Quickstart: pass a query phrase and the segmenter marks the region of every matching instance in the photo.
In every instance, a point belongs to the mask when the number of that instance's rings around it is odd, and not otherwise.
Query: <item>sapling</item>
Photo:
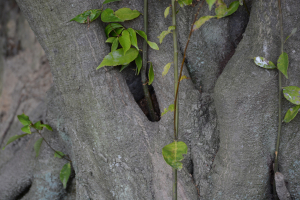
[[[268,69],[279,69],[278,78],[279,76],[278,83],[279,87],[278,88],[278,131],[276,145],[275,150],[274,173],[275,175],[279,171],[278,162],[278,156],[280,141],[282,122],[286,122],[287,123],[291,121],[297,114],[300,108],[300,87],[294,86],[282,87],[282,73],[288,80],[288,75],[287,71],[288,71],[289,60],[288,55],[284,50],[284,44],[290,37],[296,33],[297,29],[293,29],[290,35],[284,40],[283,31],[283,19],[281,6],[281,2],[282,1],[278,0],[278,5],[279,17],[280,27],[281,49],[280,47],[281,53],[277,61],[277,66],[272,62],[262,57],[255,57],[254,60],[255,64],[263,68]],[[295,107],[289,109],[286,114],[282,121],[282,91],[284,94],[284,96],[287,100],[296,105]],[[275,183],[273,186],[274,194],[276,190]],[[279,197],[275,196],[276,200]]]
[[[172,26],[168,27],[168,31],[163,31],[158,37],[161,44],[165,36],[172,32],[173,36],[174,62],[173,60],[174,68],[174,89],[175,93],[174,104],[169,105],[168,109],[164,109],[163,115],[170,111],[174,111],[174,142],[167,145],[162,149],[162,153],[165,160],[173,169],[173,191],[172,196],[173,200],[177,200],[177,170],[182,169],[183,154],[187,154],[187,145],[183,142],[178,140],[179,116],[179,87],[182,80],[188,78],[182,74],[183,68],[185,61],[187,48],[189,44],[191,36],[193,32],[201,27],[204,23],[213,18],[219,19],[230,15],[234,13],[238,8],[240,4],[238,0],[231,3],[229,7],[221,0],[206,0],[209,6],[210,11],[212,7],[216,2],[215,16],[203,16],[197,20],[198,15],[204,1],[202,1],[198,9],[191,27],[187,42],[185,48],[181,65],[179,76],[178,75],[178,53],[177,38],[176,15],[176,5],[175,0],[172,0]],[[181,7],[193,4],[192,3],[192,0],[181,0],[177,2]],[[172,63],[171,62],[165,65],[162,76],[165,76],[168,72],[170,68]],[[166,7],[164,14],[165,18],[167,17],[169,13],[170,7]]]
[[[35,123],[31,122],[28,116],[23,113],[23,114],[17,116],[20,122],[25,126],[20,129],[24,132],[24,134],[12,136],[13,137],[9,138],[6,144],[3,148],[3,150],[4,150],[6,146],[18,139],[28,135],[30,135],[34,132],[30,131],[33,129],[42,137],[38,139],[34,145],[34,149],[37,157],[39,156],[41,146],[43,141],[47,144],[54,153],[54,157],[61,158],[62,158],[68,161],[63,167],[60,172],[60,179],[63,184],[63,187],[66,188],[71,172],[71,164],[72,162],[68,155],[66,155],[60,151],[56,151],[42,135],[42,132],[43,128],[49,129],[47,130],[52,131],[52,127],[51,126],[47,124],[43,124],[39,121]]]

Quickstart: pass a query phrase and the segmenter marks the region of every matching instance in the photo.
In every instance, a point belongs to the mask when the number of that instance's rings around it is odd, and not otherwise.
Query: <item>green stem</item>
[[[275,163],[274,172],[276,173],[278,170],[278,156],[280,141],[281,130],[282,122],[282,101],[281,103],[282,97],[282,76],[280,70],[279,73],[279,86],[278,90],[279,94],[278,97],[279,95],[278,103],[279,101],[278,108],[279,106],[278,121],[278,130],[276,147],[275,152]],[[281,2],[282,1],[278,0],[279,16],[280,20],[281,38],[281,53],[283,53],[283,42],[284,44],[283,35],[283,30],[282,19]]]
[[[175,28],[175,30],[173,32],[173,39],[174,59],[174,91],[175,95],[174,110],[174,140],[177,141],[178,139],[178,134],[179,118],[178,99],[178,97],[176,97],[177,90],[178,74],[178,43],[177,36],[176,17],[176,7],[175,0],[172,0],[172,24]],[[172,198],[173,200],[177,200],[177,169],[173,169],[173,194]]]
[[[174,180],[173,185],[173,191],[172,200],[177,200],[177,172],[178,170],[173,168],[172,172],[173,170],[173,182]]]
[[[249,16],[250,16],[250,13],[246,3],[245,0],[243,0],[243,3],[246,10]]]
[[[177,91],[178,75],[178,45],[176,21],[176,7],[175,0],[172,0],[172,26],[176,27],[175,28],[173,32],[173,40],[174,58],[174,90],[175,96]],[[174,140],[176,141],[178,140],[178,136],[179,118],[179,114],[178,101],[178,97],[175,97],[174,110]]]
[[[187,42],[185,48],[183,57],[181,65],[179,77],[178,76],[178,60],[177,39],[176,29],[175,6],[173,4],[174,0],[172,0],[172,8],[173,26],[175,26],[175,31],[174,29],[173,36],[174,46],[176,49],[174,48],[174,74],[176,74],[174,78],[175,99],[174,102],[174,140],[178,142],[178,126],[179,122],[178,113],[178,97],[180,81],[179,81],[182,75],[183,68],[186,56],[187,48],[189,44],[191,36],[193,32],[193,28],[196,21],[201,8],[204,2],[203,0],[202,1],[198,9],[191,27]],[[177,170],[173,168],[173,175],[174,179],[173,186],[173,199],[177,200]],[[175,63],[175,59],[176,57],[176,61]]]
[[[148,48],[147,42],[148,41],[144,40],[143,45],[143,65],[141,71],[141,80],[142,78],[143,89],[150,117],[151,121],[157,121],[153,106],[151,98],[148,87],[148,83],[146,75],[148,59],[148,52],[147,54]],[[148,0],[144,0],[144,31],[147,36],[148,34]]]
[[[280,71],[278,71],[279,75],[279,82],[278,93],[279,91],[278,100],[278,130],[276,146],[275,151],[275,158],[274,171],[274,175],[277,171],[278,173],[278,157],[280,142],[281,133],[282,121],[282,75]],[[279,17],[280,23],[281,41],[281,55],[283,52],[284,39],[283,36],[283,19],[281,5],[281,0],[278,0]],[[276,192],[276,188],[275,181],[274,182],[274,189],[275,199],[278,199]]]
[[[38,133],[43,139],[50,148],[52,150],[57,154],[63,158],[64,159],[70,162],[71,163],[72,163],[71,159],[67,158],[65,155],[61,155],[61,154],[51,147],[51,146],[45,139],[42,135],[40,131],[36,129]]]

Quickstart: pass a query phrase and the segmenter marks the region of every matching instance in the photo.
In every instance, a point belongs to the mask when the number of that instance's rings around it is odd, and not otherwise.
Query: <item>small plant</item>
[[[278,164],[278,156],[280,140],[281,132],[282,122],[288,123],[295,118],[300,108],[300,87],[294,86],[282,87],[282,73],[288,80],[288,74],[287,74],[289,62],[288,54],[284,50],[284,44],[290,37],[296,33],[297,28],[293,29],[290,35],[284,40],[283,31],[283,23],[281,6],[281,2],[282,1],[278,0],[279,16],[280,20],[281,40],[281,54],[277,61],[277,66],[272,62],[262,57],[255,57],[254,60],[255,64],[263,68],[268,69],[279,69],[279,89],[278,87],[279,92],[278,99],[279,103],[278,108],[278,129],[277,140],[275,150],[274,173],[275,175],[279,171]],[[292,103],[296,105],[295,107],[289,109],[286,114],[283,121],[282,118],[282,91],[285,98]],[[273,189],[274,193],[276,191],[276,187],[274,183]],[[277,199],[277,195],[275,198]]]
[[[156,43],[149,41],[147,36],[148,24],[147,20],[148,10],[146,6],[144,8],[144,31],[140,30],[135,30],[131,28],[126,28],[118,22],[122,22],[135,19],[141,15],[139,11],[128,8],[121,8],[114,12],[112,9],[108,8],[103,11],[103,5],[112,2],[119,1],[121,0],[107,0],[102,4],[102,9],[98,9],[88,10],[78,15],[69,21],[75,21],[81,23],[86,23],[88,24],[96,19],[101,16],[101,20],[106,23],[110,23],[105,27],[105,33],[107,38],[106,43],[112,43],[111,51],[103,60],[97,68],[98,69],[107,66],[121,66],[120,72],[127,67],[130,63],[134,61],[136,65],[136,72],[137,76],[141,71],[141,75],[144,93],[150,115],[150,119],[153,121],[157,121],[147,84],[151,85],[154,79],[154,73],[152,64],[150,61],[150,67],[148,73],[148,81],[146,75],[146,70],[148,61],[147,58],[147,43],[153,50],[159,50],[159,49]],[[137,34],[144,39],[143,50],[143,57],[141,57],[139,52],[140,50],[137,43]]]
[[[42,137],[38,139],[34,145],[34,149],[37,157],[39,156],[41,146],[43,141],[47,142],[46,143],[54,153],[54,157],[61,158],[62,158],[68,161],[68,163],[64,165],[60,172],[60,179],[63,184],[63,187],[66,188],[71,172],[71,164],[72,162],[68,155],[66,155],[63,153],[59,151],[54,150],[51,146],[45,139],[42,135],[41,133],[44,127],[45,128],[51,131],[53,131],[52,130],[51,126],[47,124],[43,124],[39,121],[33,124],[30,120],[28,116],[27,117],[24,113],[20,115],[17,116],[20,122],[25,126],[20,129],[24,132],[24,133],[25,134],[12,136],[7,142],[4,148],[3,149],[4,151],[5,147],[14,141],[25,136],[29,135],[33,133],[31,130],[33,129]]]
[[[204,1],[202,0],[197,12],[189,33],[187,42],[185,48],[180,70],[179,77],[178,74],[178,55],[177,38],[176,15],[177,14],[175,0],[172,0],[172,26],[168,27],[168,31],[163,31],[158,37],[161,44],[168,33],[173,33],[174,53],[174,62],[173,60],[174,68],[174,91],[175,95],[174,104],[169,105],[168,109],[165,108],[162,116],[169,111],[174,111],[174,142],[167,145],[162,149],[162,154],[165,160],[173,169],[173,200],[177,200],[177,170],[182,169],[183,154],[187,154],[188,146],[183,142],[178,140],[179,116],[179,107],[178,109],[179,101],[179,89],[180,83],[183,79],[187,79],[186,75],[182,75],[183,68],[185,61],[187,48],[189,44],[191,36],[193,32],[201,27],[204,23],[213,18],[219,19],[230,15],[234,13],[238,8],[241,2],[237,1],[232,2],[229,7],[221,0],[205,0],[208,4],[210,10],[215,3],[216,5],[215,16],[205,16],[201,17],[197,20],[198,15]],[[179,0],[178,3],[181,7],[187,6],[192,4],[192,0]],[[162,76],[165,76],[168,72],[172,64],[172,62],[166,64],[163,71]],[[170,10],[170,6],[165,9],[164,13],[165,19],[169,14]]]

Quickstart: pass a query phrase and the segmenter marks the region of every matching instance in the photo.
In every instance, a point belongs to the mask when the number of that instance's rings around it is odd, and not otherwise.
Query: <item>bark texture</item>
[[[27,139],[22,139],[0,152],[0,186],[0,199],[87,199],[171,199],[172,187],[172,170],[165,162],[161,154],[162,147],[171,142],[173,137],[173,115],[168,113],[157,122],[150,122],[139,107],[126,84],[126,76],[113,66],[95,70],[103,58],[110,50],[104,32],[105,24],[98,20],[90,24],[90,28],[69,20],[86,10],[99,8],[102,1],[84,0],[46,1],[23,0],[17,2],[48,57],[53,77],[53,84],[47,93],[46,103],[24,111],[34,119],[38,120],[46,113],[44,120],[54,128],[53,132],[43,132],[54,148],[69,155],[73,162],[75,178],[70,180],[67,190],[63,189],[59,179],[59,172],[65,161],[53,158],[53,154],[47,146],[43,144],[40,158],[35,159],[32,145],[37,138],[33,135]],[[180,139],[188,145],[189,150],[184,160],[184,168],[179,172],[178,199],[219,199],[272,199],[271,175],[277,129],[278,79],[278,72],[256,67],[251,58],[262,55],[275,63],[280,53],[280,46],[277,1],[252,0],[246,2],[251,9],[250,19],[243,6],[232,16],[220,20],[212,19],[199,30],[194,32],[188,53],[184,75],[190,75],[191,79],[182,81],[180,88]],[[296,199],[300,198],[299,172],[299,115],[290,124],[284,124],[279,156],[279,169],[288,183],[287,187],[292,198]],[[172,37],[167,35],[159,51],[149,50],[149,59],[154,65],[156,78],[153,84],[160,109],[167,108],[173,101],[174,96],[172,78],[172,72],[161,79],[164,64],[172,62]],[[164,19],[163,12],[170,2],[162,1],[149,1],[149,40],[158,42],[157,36],[171,24],[171,19]],[[290,58],[289,79],[284,81],[284,86],[291,85],[300,86],[299,75],[299,46],[300,36],[297,32],[284,46]],[[179,46],[183,51],[188,33],[196,7],[186,7],[178,12]],[[286,36],[294,27],[300,28],[297,22],[300,3],[291,0],[287,0],[283,2],[284,22]],[[143,12],[143,2],[135,0],[124,0],[103,6],[115,10],[122,7],[127,7]],[[1,138],[5,143],[9,137],[19,132],[20,126],[15,119],[7,133],[3,135],[4,125],[9,123],[8,116],[1,125]],[[133,21],[124,23],[126,27],[142,30],[142,17]],[[199,15],[214,15],[205,6]],[[284,113],[291,105],[285,100]],[[6,98],[4,85],[1,100]],[[16,114],[11,113],[11,118],[16,119]],[[22,85],[15,88],[21,91]]]

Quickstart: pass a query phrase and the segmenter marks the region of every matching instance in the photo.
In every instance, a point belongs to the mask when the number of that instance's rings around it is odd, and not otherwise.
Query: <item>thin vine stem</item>
[[[176,95],[178,78],[178,45],[176,19],[176,7],[175,0],[172,0],[172,26],[176,27],[175,28],[175,30],[173,32],[173,40],[174,58],[174,95]],[[174,140],[176,141],[178,140],[178,136],[179,118],[179,109],[176,110],[175,108],[174,111]],[[177,102],[178,97],[175,97],[177,105],[175,103],[174,106],[176,109],[176,107],[178,108],[178,100]]]
[[[178,46],[176,20],[176,4],[175,0],[172,0],[172,24],[175,28],[175,30],[173,32],[173,47],[174,53],[173,57],[174,61],[174,95],[176,96],[177,86],[178,78]],[[176,141],[178,140],[178,136],[179,118],[179,109],[175,109],[174,112],[174,140]],[[173,191],[172,198],[173,200],[177,200],[177,172],[178,170],[173,168],[172,173],[173,171]],[[178,101],[175,100],[174,107],[174,108],[178,107]],[[176,102],[177,104],[177,105],[175,104]],[[177,97],[175,97],[175,98],[176,99]]]
[[[53,148],[52,147],[46,140],[42,135],[40,131],[41,130],[37,130],[38,134],[44,139],[42,140],[46,142],[46,143],[50,148],[52,150],[57,154],[63,158],[64,159],[72,163],[71,159],[68,158],[64,155],[62,155],[57,151]]]
[[[276,173],[278,170],[278,156],[280,141],[281,132],[282,122],[282,76],[280,70],[279,72],[279,82],[278,93],[279,91],[278,100],[279,104],[278,105],[279,109],[278,112],[278,130],[276,146],[275,153],[275,161],[274,172]],[[281,0],[278,0],[279,18],[280,22],[281,38],[281,54],[284,52],[283,49],[284,40],[283,35],[283,23],[281,5]]]
[[[278,167],[278,157],[280,142],[281,133],[282,121],[282,75],[280,71],[278,71],[279,75],[278,86],[278,126],[277,143],[276,141],[275,155],[274,172],[274,180],[275,178],[275,173],[278,172],[279,168]],[[281,5],[281,0],[278,0],[279,19],[280,24],[280,28],[281,48],[281,55],[284,51],[283,50],[284,41],[283,34],[283,19]],[[278,197],[276,191],[276,185],[275,180],[273,186],[273,191],[275,199],[276,200],[278,200]]]
[[[185,61],[187,48],[189,44],[191,36],[193,32],[193,27],[197,19],[199,13],[204,1],[202,0],[202,1],[198,9],[193,22],[191,28],[189,35],[188,40],[186,44],[183,57],[180,70],[179,79],[178,81],[177,79],[177,84],[176,88],[174,104],[174,119],[176,115],[177,106],[178,102],[178,94],[180,82],[181,76],[182,78],[182,74],[184,63]],[[175,124],[174,126],[174,129],[176,128]],[[174,130],[174,132],[176,133],[175,131],[177,130]],[[177,137],[176,138],[177,140]]]
[[[174,139],[176,143],[178,141],[178,137],[179,117],[179,109],[178,104],[179,106],[178,93],[179,89],[180,79],[182,75],[183,68],[186,56],[187,47],[188,47],[191,36],[193,31],[193,27],[197,19],[199,13],[204,1],[202,0],[202,1],[198,9],[193,22],[191,28],[184,52],[184,54],[181,65],[179,77],[178,76],[178,57],[177,36],[176,17],[176,13],[175,0],[172,0],[172,25],[175,26],[175,30],[173,32],[174,52],[174,88],[175,92],[174,109]],[[177,169],[173,169],[173,200],[177,200]]]
[[[141,71],[141,76],[143,88],[144,93],[151,121],[156,121],[156,114],[155,114],[153,105],[149,91],[147,83],[147,79],[146,75],[148,59],[148,45],[146,40],[144,40],[143,45],[143,63]],[[148,0],[144,0],[144,31],[147,36],[148,34]]]
[[[250,13],[246,3],[245,0],[243,0],[243,4],[249,16],[250,16]]]

